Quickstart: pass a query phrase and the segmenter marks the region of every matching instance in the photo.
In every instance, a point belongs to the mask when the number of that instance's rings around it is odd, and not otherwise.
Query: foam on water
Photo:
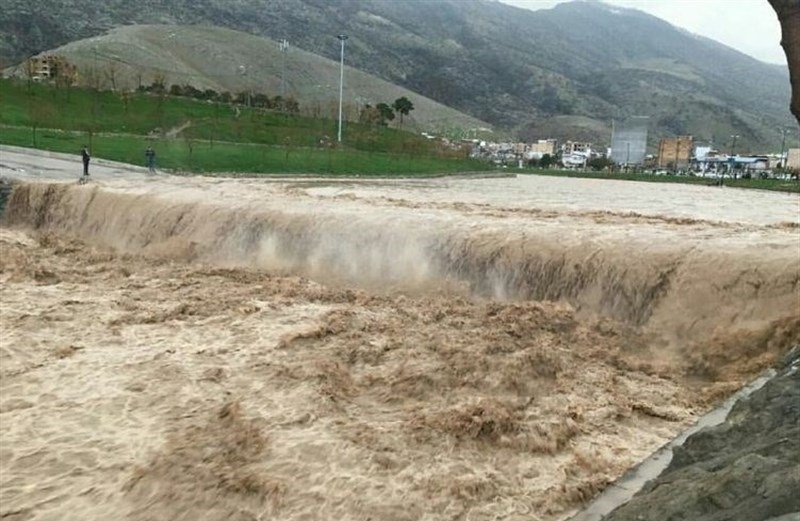
[[[755,192],[742,218],[721,197],[738,191],[560,180],[553,187],[518,179],[356,182],[148,177],[128,167],[98,165],[89,186],[67,183],[69,160],[4,154],[2,164],[17,164],[0,231],[0,363],[1,462],[9,477],[0,485],[0,499],[10,515],[98,520],[124,512],[129,519],[366,519],[562,519],[777,359],[800,335],[798,306],[800,231],[791,212],[800,197]],[[669,193],[676,208],[694,205],[727,207],[717,218],[671,210],[658,196]]]
[[[651,325],[670,338],[682,341],[723,328],[757,326],[797,312],[799,228],[791,224],[764,226],[592,211],[581,213],[532,210],[474,204],[469,206],[400,199],[321,198],[275,189],[274,185],[251,181],[229,184],[215,195],[216,185],[197,185],[190,189],[172,184],[166,191],[77,186],[70,184],[20,183],[13,189],[4,218],[8,224],[68,233],[125,251],[228,266],[247,266],[303,275],[323,282],[356,285],[364,288],[412,291],[447,290],[493,299],[567,301],[581,311],[606,315],[636,326]],[[259,196],[272,198],[266,205]]]

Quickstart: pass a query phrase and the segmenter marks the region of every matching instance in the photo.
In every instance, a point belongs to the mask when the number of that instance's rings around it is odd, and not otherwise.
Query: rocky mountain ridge
[[[639,114],[651,117],[651,138],[687,133],[725,149],[734,133],[740,136],[737,149],[744,153],[779,149],[781,136],[778,128],[793,124],[788,109],[789,92],[788,73],[698,35],[691,34],[637,10],[614,8],[595,1],[577,1],[534,12],[513,7],[491,0],[440,0],[429,2],[374,0],[286,0],[266,4],[253,0],[226,2],[219,0],[143,0],[134,4],[120,0],[43,0],[35,5],[24,0],[3,0],[0,15],[0,54],[8,61],[17,61],[30,54],[81,38],[98,35],[115,26],[134,23],[211,24],[289,41],[292,45],[333,59],[339,58],[337,34],[348,33],[347,60],[353,66],[493,124],[514,130],[520,138],[531,139],[550,137],[609,141],[611,120]]]

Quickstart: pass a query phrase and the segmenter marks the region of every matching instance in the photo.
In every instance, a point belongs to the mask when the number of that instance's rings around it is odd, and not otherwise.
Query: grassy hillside
[[[66,88],[2,79],[0,88],[0,143],[77,153],[84,144],[90,145],[94,156],[137,164],[144,164],[143,150],[150,144],[157,149],[159,167],[198,172],[243,172],[266,173],[291,172],[344,174],[419,174],[486,169],[485,164],[465,159],[464,151],[448,149],[412,133],[380,126],[348,124],[344,127],[342,146],[335,145],[337,126],[336,120],[319,119],[183,98],[141,93],[126,95],[108,91],[95,91],[79,88]]]
[[[132,3],[121,0],[4,0],[4,9],[0,10],[0,36],[5,54],[12,60],[80,38],[98,35],[115,26],[134,23],[212,24],[279,39],[287,37],[294,46],[338,61],[339,46],[335,34],[349,33],[347,63],[499,127],[514,128],[525,138],[554,137],[564,139],[579,133],[599,143],[608,143],[611,120],[633,115],[650,115],[652,142],[661,136],[687,133],[724,147],[731,134],[740,134],[739,151],[778,151],[780,144],[779,126],[795,126],[788,111],[789,87],[787,71],[758,61],[708,39],[685,32],[644,13],[588,1],[561,4],[552,9],[532,12],[493,1],[475,0],[403,1],[371,0],[283,0],[279,2],[199,0],[142,0]]]
[[[210,88],[217,91],[262,93],[272,96],[280,95],[297,99],[303,112],[308,115],[338,118],[340,63],[291,46],[284,54],[276,42],[249,34],[216,27],[142,25],[121,27],[99,37],[72,42],[51,52],[64,56],[79,67],[81,84],[97,84],[106,89],[130,90],[152,83],[157,76],[163,78],[166,84],[191,85],[202,90]],[[416,107],[403,122],[403,127],[441,132],[451,129],[472,129],[490,125],[418,94],[346,65],[343,98],[344,119],[358,121],[359,110],[367,104],[390,103],[401,97],[408,97]]]

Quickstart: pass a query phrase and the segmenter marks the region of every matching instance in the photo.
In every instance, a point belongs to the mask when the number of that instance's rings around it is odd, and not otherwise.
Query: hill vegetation
[[[467,159],[468,149],[446,146],[411,133],[378,124],[346,123],[342,146],[335,143],[337,124],[335,120],[309,118],[298,114],[245,106],[234,101],[219,102],[169,95],[167,91],[126,93],[33,83],[16,80],[0,80],[0,143],[75,154],[86,144],[92,150],[93,156],[133,164],[145,165],[145,147],[155,146],[158,166],[175,172],[264,174],[269,173],[284,174],[299,173],[337,175],[424,175],[482,171],[492,169],[485,162]],[[645,174],[549,170],[544,168],[509,170],[505,172],[637,181],[711,184],[713,180],[683,176],[658,176]],[[797,182],[774,179],[740,179],[724,181],[729,186],[797,192],[800,188]]]
[[[315,118],[229,103],[203,101],[160,93],[121,93],[80,88],[68,88],[11,80],[0,80],[0,143],[76,153],[84,143],[91,147],[94,156],[136,164],[144,164],[144,150],[149,145],[156,146],[159,167],[193,172],[314,173],[371,175],[378,174],[418,174],[478,170],[485,168],[485,164],[466,159],[467,151],[442,145],[415,134],[377,124],[349,123],[345,126],[341,145],[336,142],[337,122],[331,119]]]
[[[102,36],[73,42],[52,51],[78,67],[78,82],[87,86],[118,90],[135,90],[156,82],[169,86],[186,86],[203,91],[207,89],[251,96],[268,96],[297,101],[304,114],[313,117],[338,118],[339,62],[290,46],[284,53],[274,41],[240,32],[214,27],[139,25],[118,28]],[[451,134],[461,129],[490,127],[489,124],[374,76],[346,66],[343,108],[345,119],[356,122],[365,106],[392,102],[401,98],[411,99],[415,109],[403,122],[403,127]],[[25,76],[25,67],[17,67],[16,76]],[[399,118],[394,126],[401,126]]]
[[[336,34],[349,33],[347,63],[489,123],[515,130],[520,138],[584,138],[607,144],[612,120],[634,115],[650,115],[652,142],[664,135],[688,134],[725,148],[731,134],[738,134],[740,152],[759,152],[780,147],[779,127],[793,124],[788,110],[789,88],[787,71],[761,62],[705,38],[682,31],[661,20],[637,11],[607,6],[598,2],[584,1],[561,4],[551,10],[530,11],[487,0],[439,0],[435,2],[394,2],[382,0],[284,0],[280,2],[197,0],[142,0],[138,2],[83,0],[4,0],[4,9],[0,10],[0,52],[9,62],[78,39],[96,36],[111,28],[131,23],[164,23],[216,25],[290,41],[291,45],[338,61],[339,45]]]

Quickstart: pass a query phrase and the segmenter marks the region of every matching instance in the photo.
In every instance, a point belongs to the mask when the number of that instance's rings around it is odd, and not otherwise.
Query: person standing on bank
[[[145,153],[150,174],[151,173],[155,173],[155,160],[156,154],[152,147],[148,146]]]
[[[89,173],[89,163],[91,158],[88,147],[84,146],[81,152],[83,164],[83,176],[88,179]]]

